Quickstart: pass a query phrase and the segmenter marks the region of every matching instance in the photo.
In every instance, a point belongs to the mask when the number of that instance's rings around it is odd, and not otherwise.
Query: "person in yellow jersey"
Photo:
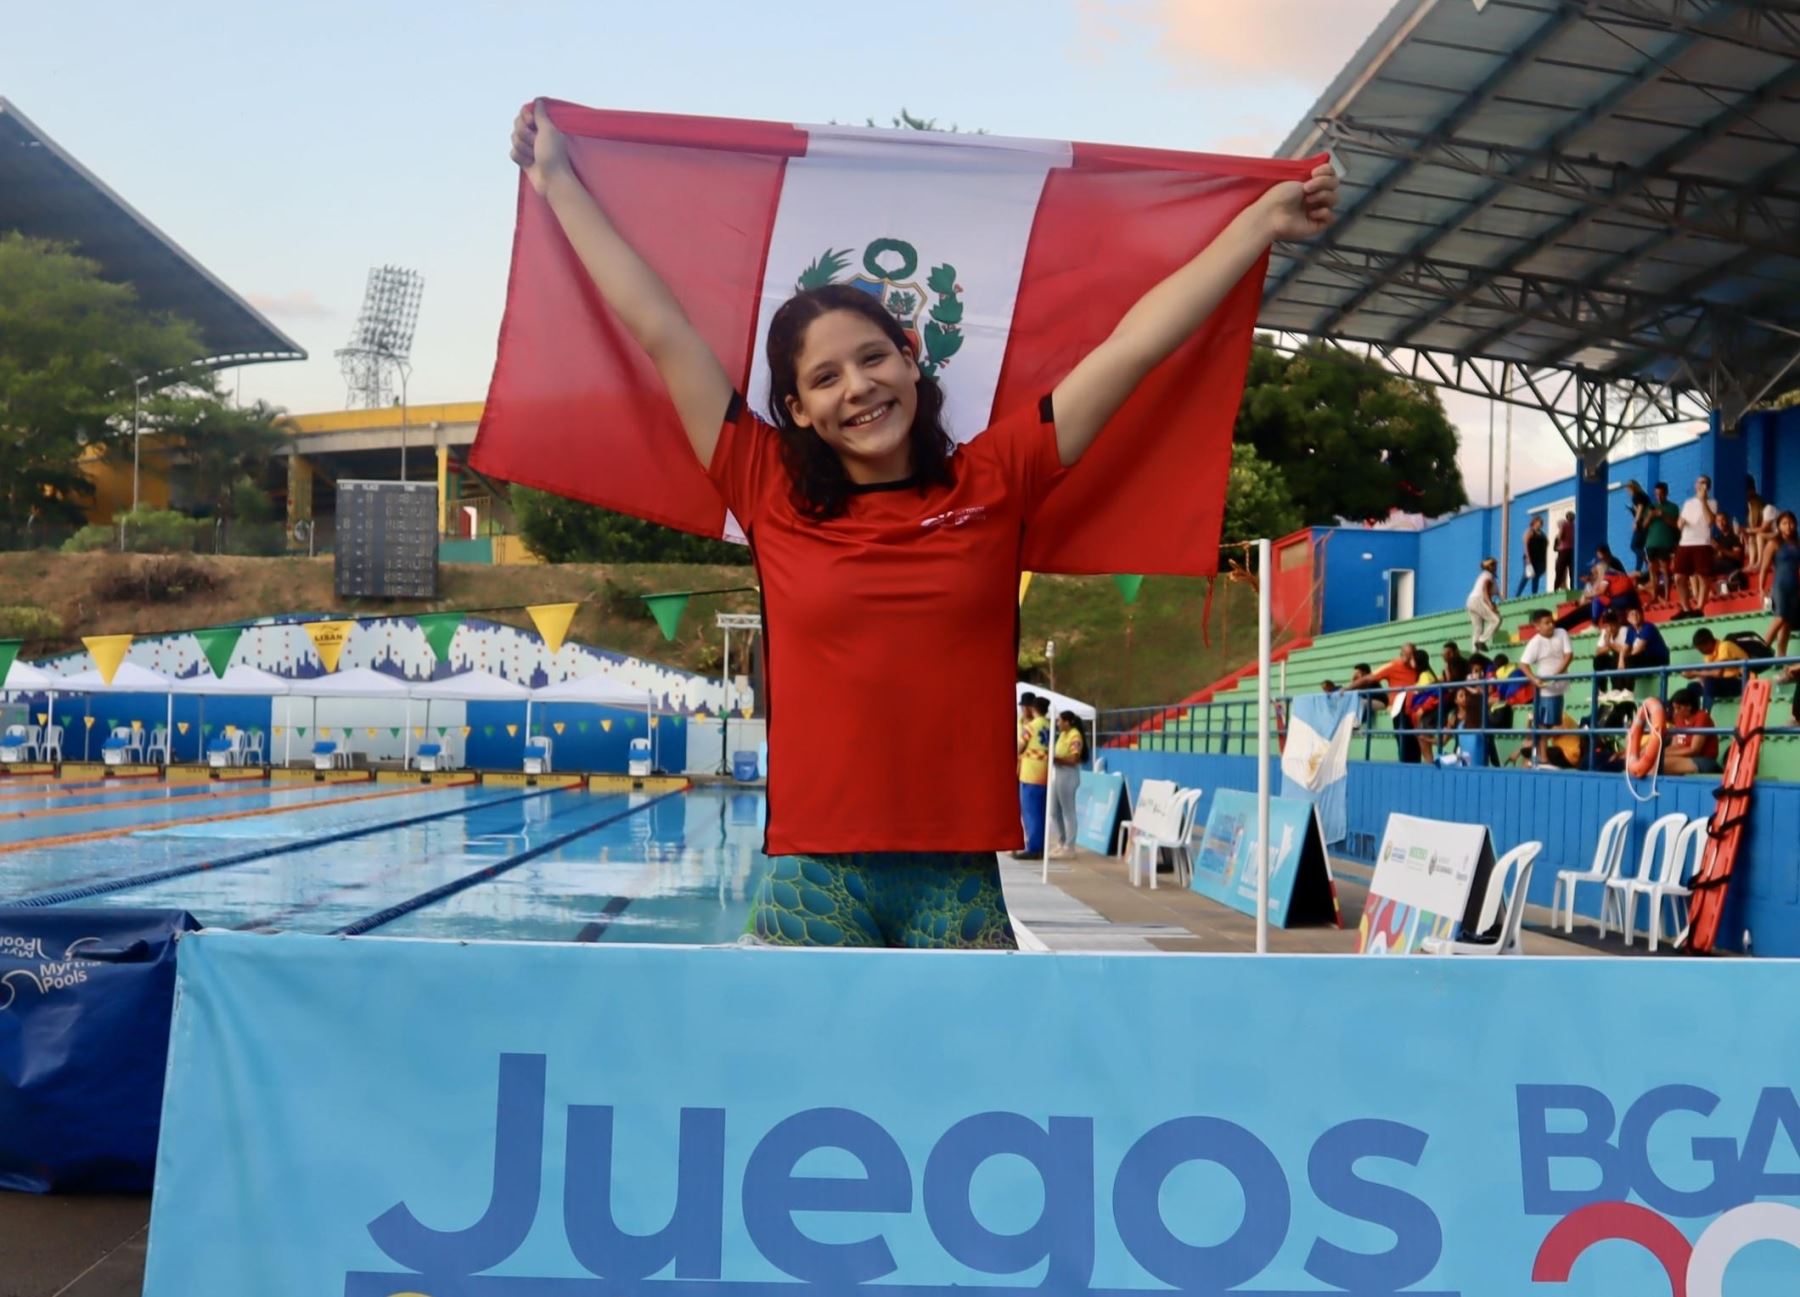
[[[1019,737],[1019,775],[1021,815],[1026,833],[1026,844],[1022,850],[1013,853],[1015,859],[1036,859],[1043,856],[1049,753],[1048,701],[1037,695],[1029,693],[1021,698],[1022,718]]]
[[[1077,829],[1077,792],[1085,755],[1083,734],[1076,713],[1065,709],[1057,715],[1057,729],[1053,752],[1053,774],[1051,789],[1053,817],[1058,841],[1050,855],[1064,857],[1074,855]]]

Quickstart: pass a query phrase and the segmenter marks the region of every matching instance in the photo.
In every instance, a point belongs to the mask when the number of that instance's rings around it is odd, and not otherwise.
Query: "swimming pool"
[[[207,927],[471,939],[712,943],[733,941],[745,928],[751,898],[768,863],[760,850],[765,809],[760,792],[713,787],[661,794],[501,787],[342,784],[259,784],[18,790],[18,802],[0,801],[0,905],[65,905],[186,909]]]

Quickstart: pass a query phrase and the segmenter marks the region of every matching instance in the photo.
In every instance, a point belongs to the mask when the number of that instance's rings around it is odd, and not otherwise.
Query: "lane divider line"
[[[0,821],[33,820],[81,814],[103,814],[117,809],[156,805],[160,802],[168,804],[180,804],[192,802],[203,804],[272,791],[263,787],[248,787],[217,791],[208,790],[191,792],[172,788],[158,789],[164,795],[127,799],[95,805],[57,806],[25,810],[0,811]]]
[[[297,813],[317,809],[336,807],[358,802],[415,794],[431,790],[423,788],[406,788],[401,790],[356,794],[348,797],[322,799],[297,805],[275,806],[179,819],[160,823],[152,822],[45,838],[28,839],[17,843],[0,843],[0,854],[52,846],[58,846],[105,840],[143,832],[244,819],[267,815]],[[470,780],[467,784],[433,785],[436,788],[468,786],[476,781]]]
[[[558,849],[592,832],[642,812],[668,798],[682,794],[686,789],[673,789],[635,806],[605,817],[591,824],[547,840],[540,844],[335,930],[329,935],[350,936],[362,935],[416,910],[496,877],[536,858]]]

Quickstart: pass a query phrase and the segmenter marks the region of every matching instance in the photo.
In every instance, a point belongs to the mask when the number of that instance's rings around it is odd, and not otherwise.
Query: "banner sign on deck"
[[[1487,826],[1432,820],[1395,813],[1388,818],[1360,926],[1359,950],[1364,953],[1417,953],[1426,937],[1452,939],[1475,921],[1481,893],[1495,862]]]
[[[1335,923],[1342,926],[1336,891],[1314,803],[1306,798],[1271,797],[1270,802],[1270,875],[1268,887],[1269,923],[1281,928],[1304,923]],[[1204,833],[1193,860],[1192,889],[1254,918],[1258,891],[1257,799],[1255,793],[1221,788],[1214,793]]]
[[[1101,855],[1109,855],[1113,852],[1124,799],[1125,779],[1122,774],[1082,769],[1076,799],[1077,845]]]
[[[576,1297],[827,1292],[1129,1294],[1791,1297],[1800,1285],[1799,1034],[1791,1030],[1791,969],[1779,961],[1373,960],[1308,957],[942,954],[345,939],[208,932],[184,941],[145,1284],[146,1297]],[[1682,1014],[1680,1050],[1668,1049],[1669,1005],[1731,1004],[1732,1012]]]

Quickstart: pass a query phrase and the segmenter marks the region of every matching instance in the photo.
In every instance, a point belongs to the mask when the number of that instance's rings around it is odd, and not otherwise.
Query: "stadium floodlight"
[[[335,353],[347,384],[347,403],[350,408],[379,408],[393,405],[392,374],[410,369],[410,353],[423,287],[422,273],[390,265],[370,269],[364,301],[348,345]]]

